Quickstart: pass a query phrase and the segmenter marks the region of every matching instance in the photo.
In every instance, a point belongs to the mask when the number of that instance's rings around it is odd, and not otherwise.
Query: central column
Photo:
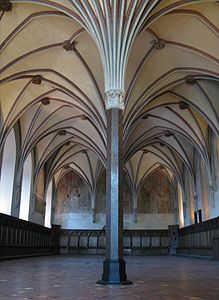
[[[103,272],[102,279],[96,283],[107,285],[105,284],[132,284],[127,279],[125,263],[123,256],[123,190],[122,192],[123,184],[123,120],[124,98],[124,93],[120,90],[108,90],[106,94],[107,124],[107,159],[106,182],[106,257],[103,263]]]

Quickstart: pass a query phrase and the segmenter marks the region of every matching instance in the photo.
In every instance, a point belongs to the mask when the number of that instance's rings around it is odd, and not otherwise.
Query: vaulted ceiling
[[[30,152],[35,151],[37,159],[35,177],[47,163],[48,170],[48,183],[54,175],[58,182],[70,168],[76,170],[86,181],[92,190],[106,163],[106,123],[105,96],[106,86],[124,75],[124,83],[120,83],[126,92],[124,115],[124,153],[125,167],[130,179],[133,189],[138,189],[144,179],[160,168],[170,179],[173,175],[181,182],[183,169],[185,166],[190,174],[194,175],[194,158],[195,148],[203,160],[210,177],[210,162],[207,144],[209,128],[218,136],[219,132],[219,1],[172,0],[154,1],[139,0],[109,1],[80,1],[16,0],[14,1],[1,1],[7,3],[0,13],[0,98],[1,122],[0,145],[3,146],[9,132],[19,122],[21,135],[20,168]],[[112,15],[121,16],[120,32],[116,35],[112,34],[112,40],[106,40],[107,31],[114,28]],[[122,46],[108,53],[107,46],[112,49],[114,44]],[[121,42],[116,44],[115,37]]]

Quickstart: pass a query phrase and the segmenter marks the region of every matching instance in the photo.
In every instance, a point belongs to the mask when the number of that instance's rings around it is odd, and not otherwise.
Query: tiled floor
[[[102,261],[104,257],[86,256],[73,257],[63,256],[53,256],[55,257],[32,258],[6,261],[0,262],[0,300],[7,300],[11,299],[22,300],[36,299],[80,300],[109,299],[115,300],[119,299],[132,300],[138,299],[147,300],[196,300],[200,299],[215,300],[219,300],[219,262],[202,259],[178,257],[126,257],[128,279],[135,283],[130,286],[101,286],[95,284],[96,280],[100,279],[102,272]]]

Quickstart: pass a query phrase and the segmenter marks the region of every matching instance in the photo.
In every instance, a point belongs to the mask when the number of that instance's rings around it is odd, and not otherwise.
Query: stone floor
[[[11,299],[22,300],[36,299],[80,300],[109,299],[115,300],[119,299],[132,300],[138,299],[147,300],[196,300],[200,299],[215,300],[219,300],[219,262],[203,259],[179,257],[126,257],[128,279],[133,281],[134,284],[130,286],[101,286],[95,284],[96,280],[100,279],[102,271],[102,263],[103,257],[89,256],[67,257],[69,256],[55,256],[51,257],[33,258],[5,261],[0,262],[0,300],[7,300]]]

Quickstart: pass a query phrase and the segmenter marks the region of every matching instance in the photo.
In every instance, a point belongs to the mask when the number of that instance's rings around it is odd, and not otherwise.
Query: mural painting
[[[147,179],[143,185],[139,194],[138,201],[138,212],[141,213],[172,213],[174,212],[171,193],[170,186],[169,182],[167,178],[162,172],[158,171],[157,172],[153,174]]]
[[[70,171],[63,177],[59,183],[57,191],[57,203],[55,211],[55,214],[59,216],[64,213],[89,213],[91,210],[91,201],[88,189],[85,183],[82,178],[72,171]]]
[[[44,195],[44,170],[42,169],[38,177],[36,188],[35,199],[35,211],[40,214],[43,215],[44,215],[45,208]]]
[[[38,195],[35,195],[35,211],[40,214],[43,215],[44,213],[45,207],[45,203],[42,197]]]

